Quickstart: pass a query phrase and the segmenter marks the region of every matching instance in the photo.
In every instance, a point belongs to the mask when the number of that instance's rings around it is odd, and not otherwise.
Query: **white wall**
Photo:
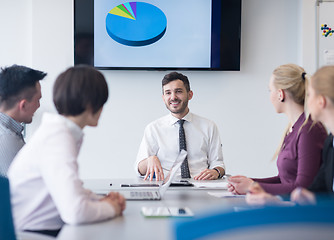
[[[31,46],[32,42],[32,6],[31,4],[32,0],[23,0],[19,1],[15,0],[14,1],[0,0],[0,67],[9,66],[15,64],[30,65],[31,63],[32,50]]]
[[[305,17],[306,12],[311,12],[315,5],[313,0],[243,0],[242,15],[241,72],[182,72],[189,77],[194,94],[190,104],[191,111],[215,121],[219,128],[223,144],[224,155],[228,173],[233,174],[243,174],[256,177],[270,176],[277,173],[275,163],[271,159],[287,122],[286,116],[276,114],[269,100],[268,81],[272,70],[280,64],[289,63],[303,64],[315,70],[314,61],[304,56],[312,56],[313,42],[303,39],[311,34],[305,26],[314,21],[313,16]],[[85,128],[85,139],[79,159],[81,176],[85,178],[113,178],[134,176],[133,164],[145,125],[151,121],[168,113],[161,99],[161,79],[167,73],[162,71],[103,71],[109,84],[110,97],[105,107],[98,128]],[[42,82],[43,94],[42,106],[35,116],[34,123],[28,127],[28,139],[40,122],[43,111],[55,111],[52,102],[52,85],[57,74],[73,64],[73,3],[69,0],[57,0],[9,1],[1,0],[0,22],[6,19],[6,31],[10,36],[0,37],[0,66],[9,65],[15,62],[29,65],[49,73],[47,79]],[[25,14],[11,17],[15,12],[27,10]],[[21,29],[21,31],[12,31],[12,27]],[[22,51],[11,51],[16,48]],[[25,3],[20,5],[13,2]]]

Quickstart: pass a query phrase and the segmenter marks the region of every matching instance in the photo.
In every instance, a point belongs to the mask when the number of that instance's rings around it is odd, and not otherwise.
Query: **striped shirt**
[[[7,115],[0,112],[0,176],[3,176],[7,177],[7,172],[9,167],[17,153],[25,144],[22,134],[24,127],[19,123]]]

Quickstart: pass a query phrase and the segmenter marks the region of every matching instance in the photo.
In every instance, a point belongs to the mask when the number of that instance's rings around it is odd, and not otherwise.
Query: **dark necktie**
[[[179,146],[180,152],[183,148],[183,150],[187,150],[186,146],[186,142],[184,130],[183,125],[185,120],[182,119],[178,121],[179,125],[180,125],[179,130]],[[189,170],[187,157],[186,157],[181,166],[181,177],[184,178],[191,178]]]

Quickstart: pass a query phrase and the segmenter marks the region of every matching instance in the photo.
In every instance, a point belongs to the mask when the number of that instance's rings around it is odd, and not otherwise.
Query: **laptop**
[[[158,189],[124,189],[118,191],[128,200],[161,200],[161,199],[165,193],[172,182],[176,174],[176,173],[181,166],[183,162],[187,155],[187,153],[185,150],[181,150],[178,156],[168,174],[161,184]]]

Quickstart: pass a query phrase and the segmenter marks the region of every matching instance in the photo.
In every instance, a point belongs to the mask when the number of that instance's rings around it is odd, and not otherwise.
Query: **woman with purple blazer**
[[[304,110],[306,86],[307,84],[306,74],[303,68],[294,64],[287,64],[280,66],[274,70],[269,83],[270,99],[277,113],[284,113],[289,118],[289,124],[277,152],[277,161],[278,175],[273,177],[260,179],[250,178],[243,176],[233,176],[229,178],[229,191],[238,194],[245,194],[253,182],[258,182],[265,191],[272,194],[285,194],[290,193],[297,187],[309,187],[313,181],[321,165],[321,155],[324,142],[327,136],[327,132],[321,123],[317,123],[312,121],[311,117],[306,115]]]

